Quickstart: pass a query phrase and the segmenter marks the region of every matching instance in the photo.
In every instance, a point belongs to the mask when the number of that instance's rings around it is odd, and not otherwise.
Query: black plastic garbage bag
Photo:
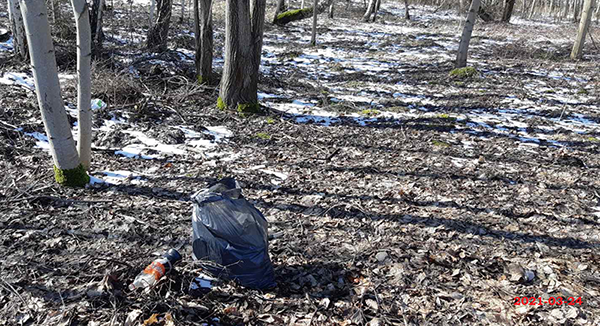
[[[194,258],[201,261],[211,261],[217,264],[203,263],[202,267],[214,275],[221,278],[237,280],[243,286],[258,289],[270,288],[276,286],[273,267],[268,254],[268,223],[262,214],[242,196],[240,186],[233,178],[224,178],[216,184],[193,195],[194,210],[192,219],[193,233],[192,245]]]

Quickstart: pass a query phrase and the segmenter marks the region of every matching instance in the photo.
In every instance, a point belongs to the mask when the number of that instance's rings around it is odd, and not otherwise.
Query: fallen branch
[[[309,6],[309,8],[290,10],[284,12],[276,16],[273,22],[274,24],[282,26],[294,21],[296,21],[311,17],[313,16],[313,8]],[[320,4],[317,8],[317,14],[320,14],[326,11],[329,7],[332,4],[333,0],[329,0]]]

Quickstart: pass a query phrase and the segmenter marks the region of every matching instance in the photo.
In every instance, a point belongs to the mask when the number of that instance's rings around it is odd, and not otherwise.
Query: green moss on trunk
[[[54,166],[55,179],[58,184],[66,186],[75,187],[84,187],[90,180],[90,178],[86,171],[85,167],[81,164],[73,169],[59,169],[58,167]]]
[[[260,103],[245,103],[243,104],[241,103],[237,105],[237,111],[238,113],[247,114],[259,114],[263,113],[263,112],[259,104]]]
[[[473,67],[465,67],[461,68],[458,68],[454,69],[450,72],[450,76],[453,77],[460,79],[463,79],[475,77],[479,75],[478,71]]]
[[[210,78],[208,77],[203,77],[202,75],[198,75],[197,78],[198,85],[199,84],[208,84],[206,85],[210,84]]]
[[[221,110],[225,110],[227,109],[227,105],[226,104],[221,97],[218,97],[217,102],[217,108]]]

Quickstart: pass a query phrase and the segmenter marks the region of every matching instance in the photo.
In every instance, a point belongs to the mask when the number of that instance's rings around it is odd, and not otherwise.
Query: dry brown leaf
[[[158,314],[156,313],[154,314],[152,314],[149,318],[144,321],[144,325],[151,325],[159,322],[158,319]]]

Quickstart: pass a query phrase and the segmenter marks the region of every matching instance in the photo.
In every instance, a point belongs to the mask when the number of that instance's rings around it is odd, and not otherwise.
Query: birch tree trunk
[[[456,68],[460,68],[465,67],[467,63],[468,49],[473,29],[478,11],[480,6],[481,0],[472,0],[472,1],[467,17],[463,30],[459,45],[456,64]]]
[[[316,46],[316,42],[317,24],[318,14],[317,10],[313,10],[313,16],[312,29],[311,44],[312,46]],[[313,8],[317,8],[318,4],[318,0],[314,0],[313,7]]]
[[[582,55],[582,52],[586,36],[587,35],[592,16],[593,9],[595,5],[595,0],[585,0],[584,4],[577,36],[571,53],[571,59],[580,59]]]
[[[538,0],[534,0],[532,4],[530,12],[528,18],[531,19],[534,15],[536,7]]]
[[[92,122],[91,103],[91,28],[89,18],[88,6],[86,0],[72,0],[72,5],[76,22],[77,38],[77,60],[78,82],[78,122],[79,130],[77,146],[81,163],[86,170],[89,170],[91,159]],[[100,2],[99,12],[102,11],[102,3]]]
[[[195,56],[196,76],[198,83],[210,83],[212,74],[213,46],[212,10],[212,0],[194,0],[195,49],[196,51]],[[198,3],[200,4],[198,9]]]
[[[334,3],[332,2],[329,8],[328,17],[331,19],[335,18],[334,17]]]
[[[37,98],[46,133],[48,137],[50,149],[54,164],[55,178],[59,184],[71,186],[83,186],[89,182],[89,177],[80,161],[62,99],[53,45],[48,20],[48,16],[45,2],[37,0],[21,0],[20,5],[26,31]]]
[[[171,16],[172,14],[172,0],[158,0],[158,13],[156,23],[149,29],[147,37],[147,48],[151,50],[155,50],[161,52],[167,49],[168,34]]]
[[[257,95],[257,89],[263,37],[266,0],[252,0],[252,6],[248,0],[226,0],[226,17],[225,22],[226,26],[225,47],[224,55],[225,59],[218,103],[218,107],[222,109],[229,108],[236,108],[240,112],[256,112],[260,110]]]
[[[20,9],[18,0],[8,0],[8,8],[10,29],[12,33],[13,39],[13,49],[15,54],[18,59],[23,60],[28,59],[28,55],[26,38],[22,15]]]

